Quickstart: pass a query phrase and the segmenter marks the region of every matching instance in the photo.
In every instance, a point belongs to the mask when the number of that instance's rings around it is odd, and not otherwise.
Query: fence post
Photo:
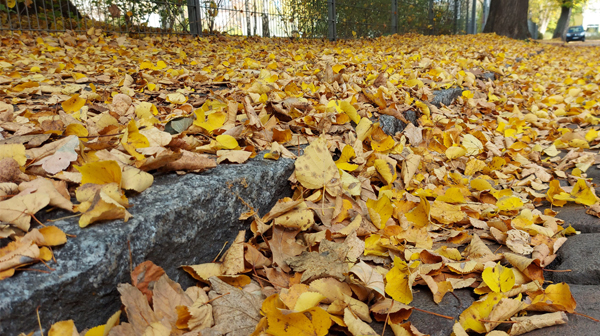
[[[398,32],[398,1],[396,0],[391,0],[391,27],[391,34],[397,34]]]
[[[327,0],[328,8],[328,39],[332,41],[335,41],[337,37],[336,28],[336,23],[335,4],[335,0]]]
[[[187,0],[188,17],[189,21],[190,29],[190,33],[195,36],[202,36],[201,10],[200,3],[201,0]]]

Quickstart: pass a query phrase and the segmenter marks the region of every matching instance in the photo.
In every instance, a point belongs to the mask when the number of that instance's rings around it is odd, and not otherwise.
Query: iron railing
[[[292,37],[342,39],[361,37],[376,37],[395,33],[456,34],[474,31],[475,0],[0,0],[0,30],[21,31],[47,31],[51,32],[71,30],[81,32],[96,28],[108,33],[147,34],[182,34],[199,35],[222,34],[271,37]]]

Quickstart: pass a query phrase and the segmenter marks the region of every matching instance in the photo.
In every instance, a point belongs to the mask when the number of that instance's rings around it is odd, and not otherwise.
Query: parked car
[[[568,28],[566,35],[566,42],[575,41],[580,41],[585,42],[585,32],[583,28],[583,26],[573,26]]]

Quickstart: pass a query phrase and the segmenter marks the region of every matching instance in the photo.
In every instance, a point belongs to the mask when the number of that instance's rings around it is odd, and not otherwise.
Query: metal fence
[[[383,35],[398,33],[449,34],[471,33],[477,31],[477,0],[0,0],[0,30],[21,31],[87,31],[93,27],[109,33],[146,34],[183,34],[200,35],[221,34],[272,37],[316,38],[343,39],[362,37],[377,37]],[[485,10],[480,8],[479,19]]]

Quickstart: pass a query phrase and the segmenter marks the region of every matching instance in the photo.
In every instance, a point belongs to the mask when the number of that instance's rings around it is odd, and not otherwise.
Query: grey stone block
[[[571,202],[562,207],[553,207],[554,210],[559,212],[556,217],[564,220],[565,222],[564,228],[570,225],[577,230],[583,233],[600,233],[600,218],[590,215],[586,213],[586,207],[582,205]],[[600,241],[598,247],[600,249]]]
[[[135,205],[130,210],[134,217],[126,223],[120,220],[95,224],[83,229],[77,225],[78,218],[63,219],[52,223],[69,234],[75,234],[76,238],[69,239],[66,245],[55,249],[56,263],[49,264],[56,269],[48,274],[34,271],[20,272],[13,277],[0,282],[0,335],[14,335],[39,329],[35,310],[38,305],[43,328],[47,330],[54,322],[73,318],[79,330],[102,324],[121,306],[116,284],[130,281],[130,268],[146,260],[150,260],[164,268],[169,277],[186,287],[196,282],[178,266],[212,261],[225,242],[233,239],[239,230],[248,228],[249,224],[238,220],[240,214],[248,210],[233,192],[264,214],[282,197],[292,195],[288,180],[294,168],[294,160],[282,159],[278,161],[265,160],[257,157],[242,165],[220,165],[214,169],[198,175],[190,174],[183,176],[170,175],[158,176],[152,187],[129,200]],[[33,268],[44,269],[43,265],[37,264]]]
[[[545,328],[535,330],[525,334],[528,336],[562,336],[566,335],[573,336],[596,336],[600,334],[600,323],[595,322],[585,317],[573,314],[567,314],[569,319],[566,324]],[[570,285],[571,292],[577,303],[576,312],[584,314],[600,320],[600,286]]]
[[[379,120],[381,129],[387,134],[393,136],[398,132],[402,132],[407,125],[401,120],[389,115],[380,115]],[[418,127],[418,122],[417,115],[416,111],[412,110],[404,111],[404,117],[414,125]]]
[[[570,284],[587,285],[600,285],[600,233],[588,233],[574,236],[570,236],[563,246],[558,250],[557,257],[553,263],[548,268],[556,270],[571,270],[568,272],[551,272],[552,282],[565,282]]]
[[[440,104],[449,105],[458,97],[462,95],[463,89],[456,87],[447,89],[439,90],[434,91],[434,97],[431,102],[431,104],[439,108],[442,106]]]

